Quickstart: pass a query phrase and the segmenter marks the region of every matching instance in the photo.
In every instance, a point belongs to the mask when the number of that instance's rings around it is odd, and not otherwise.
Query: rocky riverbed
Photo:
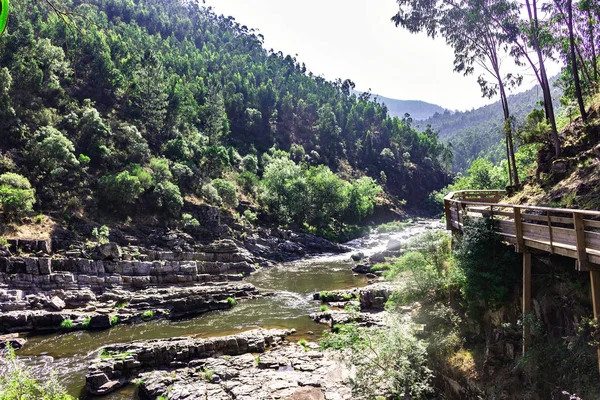
[[[36,373],[43,375],[49,368],[57,369],[75,396],[85,383],[91,393],[107,393],[135,381],[140,397],[197,398],[203,393],[210,398],[315,398],[340,399],[351,398],[347,371],[334,354],[313,352],[321,332],[351,321],[367,326],[377,326],[385,323],[384,305],[394,288],[376,276],[357,273],[359,265],[368,265],[402,253],[402,243],[436,224],[431,222],[419,222],[399,233],[373,234],[343,246],[328,244],[323,240],[279,230],[274,232],[258,231],[243,241],[224,239],[196,245],[185,236],[169,235],[170,241],[162,240],[162,246],[144,247],[138,242],[122,246],[114,243],[88,251],[82,247],[52,249],[52,243],[11,244],[0,252],[0,323],[5,331],[66,332],[60,335],[30,336],[18,354],[30,358]],[[144,341],[174,354],[175,359],[159,365],[149,365],[138,357],[140,342],[134,339],[151,339]],[[244,343],[260,343],[261,328],[285,328],[287,332],[265,347],[266,354],[248,349]],[[199,353],[200,344],[208,340],[223,343],[222,334],[230,334],[223,348]],[[107,397],[111,399],[133,398],[133,390],[120,389]],[[262,256],[275,254],[278,258],[299,260],[276,265]],[[185,342],[195,349],[186,356],[175,348]],[[322,301],[332,308],[326,312],[316,313]],[[306,255],[318,250],[332,253],[315,257]],[[112,325],[116,317],[119,323],[110,330],[100,330]],[[299,339],[308,339],[304,347],[297,343]],[[249,329],[254,333],[243,333],[244,340],[237,335]],[[63,321],[71,321],[72,325],[65,329]],[[99,346],[105,347],[100,357]],[[184,335],[184,339],[169,339]]]

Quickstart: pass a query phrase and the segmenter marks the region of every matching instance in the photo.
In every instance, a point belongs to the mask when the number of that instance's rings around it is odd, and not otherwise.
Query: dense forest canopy
[[[416,131],[409,120],[389,117],[387,108],[366,95],[351,94],[354,84],[349,80],[328,81],[307,71],[307,67],[290,56],[263,48],[263,38],[253,30],[196,3],[175,1],[158,2],[145,0],[55,1],[50,8],[46,2],[24,0],[13,3],[7,32],[0,38],[0,173],[17,172],[30,180],[37,194],[36,208],[46,211],[102,208],[128,215],[144,204],[177,216],[185,195],[197,196],[214,203],[228,191],[238,190],[248,199],[260,200],[269,186],[260,180],[268,164],[280,150],[308,175],[310,167],[322,166],[323,180],[330,170],[346,180],[367,175],[397,198],[417,205],[429,192],[448,183],[442,160],[446,149],[432,130]],[[212,182],[222,178],[236,184],[232,187]]]

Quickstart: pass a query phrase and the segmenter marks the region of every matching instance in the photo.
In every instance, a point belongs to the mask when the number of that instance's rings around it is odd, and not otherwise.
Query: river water
[[[297,332],[290,340],[305,338],[319,339],[326,326],[314,323],[308,315],[319,310],[320,302],[313,300],[313,293],[318,292],[361,287],[367,284],[365,276],[355,276],[352,271],[353,263],[350,259],[350,253],[334,255],[328,254],[305,258],[299,261],[285,263],[258,271],[244,280],[253,284],[262,292],[273,292],[272,296],[241,301],[231,310],[214,312],[193,318],[174,321],[162,320],[133,325],[121,325],[105,331],[80,331],[60,334],[40,335],[29,335],[27,343],[18,353],[19,357],[34,369],[38,378],[47,375],[49,370],[54,370],[71,395],[85,399],[85,374],[88,364],[97,357],[102,346],[136,340],[165,338],[182,336],[205,337],[229,335],[256,328],[294,328]],[[348,243],[354,252],[360,251],[367,256],[384,250],[389,239],[396,239],[403,242],[440,223],[433,221],[420,221],[399,232],[380,234],[375,233]],[[129,386],[104,398],[110,400],[135,398],[135,387]]]

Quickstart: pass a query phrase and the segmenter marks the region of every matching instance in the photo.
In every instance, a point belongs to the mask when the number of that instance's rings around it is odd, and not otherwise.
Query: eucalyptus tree
[[[546,18],[548,13],[543,10],[544,2],[536,0],[496,0],[494,9],[497,11],[491,14],[494,24],[504,32],[506,41],[511,45],[510,54],[514,57],[516,64],[524,66],[528,64],[534,73],[543,93],[545,115],[551,126],[551,139],[556,156],[560,156],[562,150],[557,128],[549,80],[545,64],[546,58],[552,55],[552,36],[550,32],[548,20]]]
[[[478,77],[483,96],[489,98],[500,95],[505,121],[506,149],[510,184],[520,184],[515,159],[513,141],[513,124],[508,101],[507,89],[520,85],[522,77],[511,73],[503,74],[501,70],[503,56],[509,49],[507,36],[503,29],[496,25],[494,14],[503,10],[498,10],[494,0],[397,0],[399,10],[392,20],[397,26],[401,26],[413,33],[424,32],[432,38],[442,36],[455,52],[454,71],[469,75],[473,74],[477,65],[485,72]]]

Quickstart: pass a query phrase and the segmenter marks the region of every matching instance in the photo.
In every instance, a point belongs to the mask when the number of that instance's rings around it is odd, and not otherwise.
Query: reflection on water
[[[310,331],[319,337],[326,326],[310,321],[309,314],[318,310],[319,302],[312,300],[312,293],[365,286],[366,278],[354,276],[351,270],[353,264],[349,259],[349,254],[323,255],[283,264],[256,272],[244,281],[254,284],[263,293],[272,291],[273,295],[239,302],[232,310],[212,312],[195,318],[175,321],[155,321],[134,325],[121,325],[105,331],[82,331],[62,334],[40,335],[29,335],[27,344],[17,353],[34,368],[37,376],[43,376],[51,368],[55,370],[72,395],[85,399],[85,371],[90,361],[96,357],[100,347],[111,344],[136,340],[168,338],[182,336],[205,337],[227,335],[259,327],[297,329],[296,338],[306,337]],[[382,235],[372,235],[347,243],[350,247],[367,255],[384,250],[389,238],[405,240],[423,230],[424,226],[418,225],[401,232]],[[135,388],[128,387],[110,395],[105,399],[118,400],[135,398]]]

